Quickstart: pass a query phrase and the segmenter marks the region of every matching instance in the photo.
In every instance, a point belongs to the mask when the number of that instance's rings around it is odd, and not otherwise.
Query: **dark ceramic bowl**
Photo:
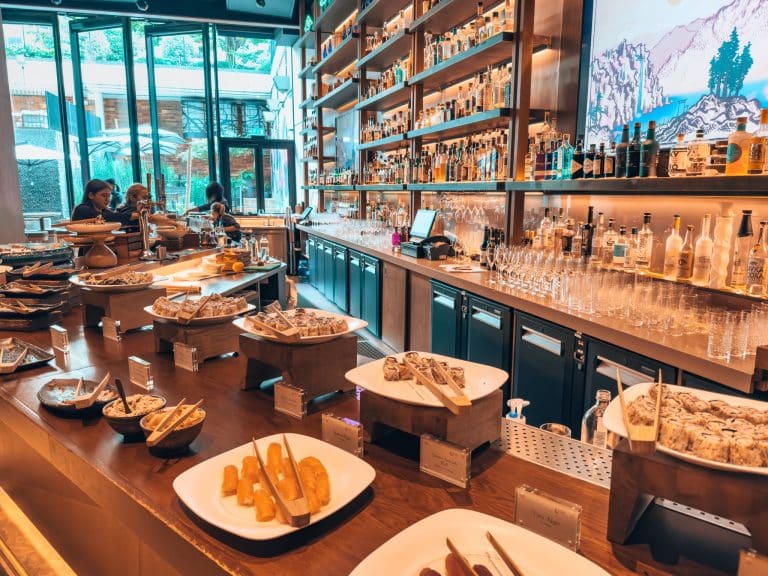
[[[127,439],[132,440],[144,438],[140,424],[141,419],[150,413],[145,412],[137,415],[130,415],[118,417],[108,415],[107,410],[111,405],[117,402],[123,401],[119,398],[105,405],[102,411],[102,415],[112,428],[118,433],[123,435]],[[166,404],[166,399],[158,395],[151,395],[162,400],[162,405],[158,408],[152,411],[162,410]]]
[[[188,451],[189,446],[197,437],[200,433],[206,418],[206,412],[201,408],[197,408],[202,414],[203,418],[191,426],[173,431],[155,446],[148,446],[149,453],[155,456],[164,458],[179,455]],[[145,439],[151,434],[153,430],[147,427],[146,416],[140,420],[140,427],[144,434]]]

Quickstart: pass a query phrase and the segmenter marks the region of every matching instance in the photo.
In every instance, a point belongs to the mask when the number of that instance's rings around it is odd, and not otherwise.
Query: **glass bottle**
[[[603,235],[602,258],[602,263],[609,266],[613,260],[613,247],[618,237],[617,233],[614,229],[614,218],[609,218],[607,228]]]
[[[731,272],[731,279],[730,286],[738,290],[743,289],[746,283],[749,245],[750,239],[753,235],[753,231],[751,219],[752,215],[752,210],[742,210],[742,217],[734,246],[733,266]]]
[[[616,147],[616,143],[611,141],[610,146],[610,151],[606,153],[604,161],[604,173],[605,177],[615,177]]]
[[[605,162],[606,156],[604,143],[600,143],[597,154],[595,156],[593,164],[593,168],[592,172],[593,178],[603,178],[606,176],[605,169]]]
[[[736,130],[729,135],[726,159],[726,175],[747,175],[749,155],[749,145],[752,135],[746,131],[747,123],[747,116],[739,116],[737,120]]]
[[[621,139],[616,148],[615,163],[615,177],[620,178],[627,177],[627,156],[629,144],[629,124],[623,124]]]
[[[712,254],[714,243],[710,235],[711,214],[705,214],[702,219],[701,232],[696,242],[694,253],[693,270],[691,280],[694,285],[703,286],[707,286],[709,282],[712,259]]]
[[[539,226],[539,235],[541,238],[541,243],[540,245],[541,249],[546,250],[551,246],[552,228],[552,222],[550,218],[550,212],[549,208],[545,208],[544,215]]]
[[[616,239],[613,245],[613,251],[612,263],[614,267],[623,268],[625,264],[629,243],[626,234],[626,226],[620,226],[619,235]]]
[[[626,176],[629,178],[638,177],[640,173],[641,150],[642,146],[641,139],[641,122],[635,122],[632,140],[629,142],[627,150],[627,161]]]
[[[514,32],[515,26],[515,12],[514,5],[512,0],[505,0],[505,4],[504,8],[502,12],[503,16],[503,24],[502,28],[504,32]]]
[[[763,108],[761,112],[760,126],[751,139],[749,147],[748,174],[753,175],[763,174],[765,170],[766,158],[766,149],[768,146],[768,108]]]
[[[594,207],[589,205],[588,210],[587,222],[583,226],[582,230],[581,253],[582,260],[585,262],[589,262],[592,251],[592,245],[594,230]]]
[[[650,225],[652,214],[646,211],[643,216],[643,225],[638,234],[638,244],[635,259],[637,269],[645,271],[649,270],[651,265],[652,254],[654,235]]]
[[[571,166],[571,179],[582,179],[584,176],[584,157],[583,142],[582,138],[577,138],[576,145],[573,154]]]
[[[679,133],[676,138],[676,144],[670,152],[669,166],[668,171],[670,177],[677,177],[686,176],[687,163],[688,157],[688,149],[684,141],[685,136],[683,133]]]
[[[629,243],[624,263],[624,270],[635,270],[636,266],[636,258],[639,241],[638,230],[636,227],[632,227],[629,239]]]
[[[655,137],[656,122],[652,120],[649,123],[646,138],[641,145],[639,165],[639,177],[655,177],[656,173],[658,157],[659,145]]]
[[[611,394],[609,390],[601,389],[596,392],[596,401],[594,405],[588,409],[583,418],[581,432],[581,441],[601,448],[607,448],[607,430],[603,421],[604,414],[611,400]]]
[[[590,144],[589,149],[585,152],[584,165],[584,178],[593,178],[594,174],[594,166],[596,154],[596,148],[594,144]]]
[[[689,143],[688,148],[686,172],[686,176],[699,176],[703,175],[705,170],[710,151],[709,143],[704,140],[704,129],[697,130],[695,139]]]
[[[562,142],[558,150],[556,179],[570,180],[572,176],[572,165],[574,153],[574,150],[570,143],[570,134],[563,134]]]
[[[691,278],[693,270],[694,255],[693,234],[694,226],[689,224],[686,228],[686,232],[682,247],[678,255],[677,270],[677,280],[687,280]]]
[[[747,278],[746,283],[747,293],[751,295],[762,295],[765,281],[765,266],[768,255],[768,251],[766,245],[766,227],[768,221],[761,221],[759,231],[757,243],[752,248],[750,252],[747,269]]]
[[[597,225],[594,229],[592,237],[591,254],[591,261],[595,263],[600,263],[602,259],[603,238],[604,232],[604,214],[600,211],[598,214],[598,221]]]
[[[678,258],[683,245],[683,239],[680,234],[680,215],[675,214],[674,217],[672,230],[666,240],[663,274],[666,279],[671,280],[676,280],[678,268]]]

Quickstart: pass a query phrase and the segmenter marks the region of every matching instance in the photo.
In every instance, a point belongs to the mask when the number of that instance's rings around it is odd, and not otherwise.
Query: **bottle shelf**
[[[319,156],[309,156],[307,157],[303,157],[299,160],[304,163],[319,163]],[[336,158],[332,156],[324,156],[322,164],[336,163]]]
[[[312,79],[314,75],[314,70],[315,64],[310,63],[299,71],[298,75],[299,79],[308,80]]]
[[[304,110],[311,109],[315,107],[316,99],[310,97],[303,101],[299,104],[299,108]]]
[[[483,191],[494,192],[504,191],[505,187],[505,181],[471,181],[467,182],[444,182],[422,183],[408,183],[407,189],[413,191],[437,191],[470,192],[479,192]]]
[[[393,136],[388,137],[369,142],[359,144],[358,148],[360,151],[369,150],[380,150],[385,151],[399,149],[408,146],[409,142],[405,134],[398,134]]]
[[[440,89],[449,84],[454,84],[488,68],[512,59],[514,55],[514,34],[510,32],[502,32],[474,47],[458,54],[413,76],[408,83],[412,85],[422,85],[425,92],[431,92]]]
[[[351,34],[346,38],[333,51],[316,65],[313,70],[313,74],[333,74],[347,67],[352,60],[356,58],[357,52],[357,44],[358,34]]]
[[[403,31],[389,39],[380,46],[362,57],[357,62],[355,66],[358,69],[365,68],[377,70],[387,67],[400,58],[408,54],[411,48],[411,41],[412,37],[410,33]]]
[[[315,30],[310,30],[299,37],[299,38],[294,45],[294,48],[299,49],[305,48],[312,50],[316,48],[316,34]],[[325,39],[329,34],[327,33],[322,33],[320,38]]]
[[[411,4],[412,0],[376,0],[360,12],[356,20],[357,24],[366,24],[370,26],[381,27],[385,21],[392,19],[400,10]]]
[[[357,0],[334,0],[316,20],[313,26],[313,30],[321,30],[322,32],[333,33],[337,27],[347,19],[357,7]]]
[[[406,134],[409,139],[422,138],[423,143],[427,143],[464,136],[491,129],[508,126],[513,110],[506,108],[501,108],[475,114],[432,126],[410,131]]]
[[[466,0],[441,0],[438,4],[418,18],[413,21],[409,28],[412,32],[422,27],[427,31],[436,35],[442,34],[466,22],[475,16],[477,12],[477,3]],[[489,2],[485,2],[483,10],[486,11],[502,3],[502,0],[493,0]]]
[[[339,108],[357,99],[358,93],[358,79],[354,78],[350,78],[341,85],[330,92],[321,98],[315,101],[315,108],[327,108],[334,109]]]
[[[299,133],[299,135],[304,136],[315,134],[318,130],[315,128],[303,128]],[[322,128],[323,138],[335,132],[335,128],[326,126]]]
[[[687,196],[768,196],[768,175],[749,176],[682,177],[640,178],[615,178],[537,181],[508,181],[506,189],[510,191],[533,191],[551,195],[565,194],[592,195],[644,195]]]
[[[383,91],[372,97],[361,101],[355,106],[355,110],[360,110],[383,111],[395,108],[407,102],[410,97],[409,82],[403,82]]]
[[[357,185],[356,189],[360,191],[383,192],[402,192],[406,190],[406,184],[402,183],[403,184],[371,184]]]
[[[355,191],[356,187],[353,185],[307,185],[300,188],[307,190],[317,190],[340,191]]]

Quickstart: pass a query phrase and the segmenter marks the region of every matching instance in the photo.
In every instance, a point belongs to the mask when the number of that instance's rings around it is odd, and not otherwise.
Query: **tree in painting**
[[[723,42],[717,51],[716,55],[710,61],[708,86],[711,93],[720,98],[733,97],[739,95],[744,85],[745,79],[754,62],[751,53],[751,43],[747,43],[740,51],[740,41],[736,28],[733,28],[729,39]]]

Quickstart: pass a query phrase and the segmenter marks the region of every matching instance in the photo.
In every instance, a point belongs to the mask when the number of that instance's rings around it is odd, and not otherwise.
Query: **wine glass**
[[[489,271],[489,284],[496,284],[494,277],[493,267],[497,260],[498,251],[498,247],[492,246],[488,246],[486,258]]]

